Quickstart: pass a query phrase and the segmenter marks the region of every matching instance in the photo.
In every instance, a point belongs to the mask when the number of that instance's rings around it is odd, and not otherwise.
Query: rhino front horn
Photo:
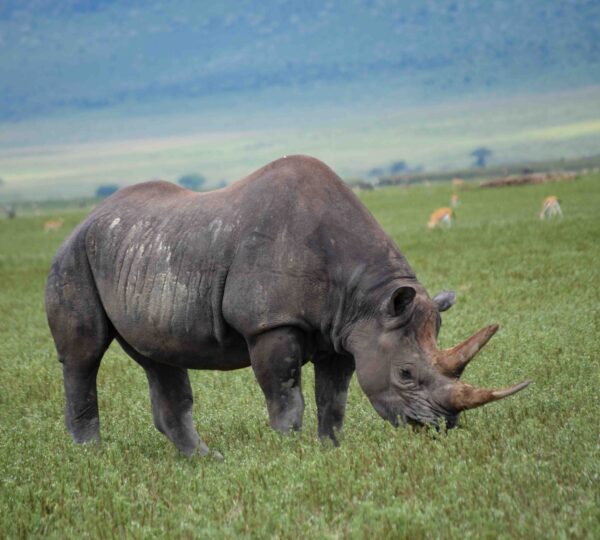
[[[492,325],[482,329],[478,332],[460,344],[451,349],[440,351],[436,362],[440,370],[444,375],[455,378],[459,378],[467,365],[477,353],[491,338],[497,332],[499,325]]]
[[[453,408],[458,411],[475,408],[500,399],[507,397],[516,393],[527,387],[532,382],[528,380],[506,388],[493,390],[479,388],[457,381],[451,391],[450,401]]]

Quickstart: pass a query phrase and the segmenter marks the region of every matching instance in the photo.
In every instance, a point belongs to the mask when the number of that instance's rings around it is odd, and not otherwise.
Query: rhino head
[[[431,299],[420,285],[406,285],[398,288],[382,302],[379,308],[368,316],[356,321],[348,335],[347,346],[354,356],[359,384],[379,414],[394,425],[406,423],[439,425],[441,420],[450,428],[457,424],[459,413],[514,394],[527,386],[528,380],[508,388],[492,390],[474,387],[458,380],[469,362],[497,331],[498,325],[486,327],[452,349],[440,350],[437,345],[437,338],[441,324],[440,312],[450,309],[456,299],[453,292],[444,292]]]

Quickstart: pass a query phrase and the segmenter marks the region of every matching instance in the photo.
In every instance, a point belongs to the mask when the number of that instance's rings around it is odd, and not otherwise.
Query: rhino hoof
[[[198,448],[197,451],[200,457],[205,458],[211,458],[217,461],[223,461],[224,457],[219,451],[215,450],[211,450],[205,443],[201,443]]]
[[[216,450],[212,450],[211,452],[211,456],[214,460],[219,461],[224,461],[224,457],[223,454]]]

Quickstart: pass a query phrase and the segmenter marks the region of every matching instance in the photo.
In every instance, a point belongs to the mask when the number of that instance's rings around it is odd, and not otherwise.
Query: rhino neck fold
[[[413,283],[418,283],[411,269],[403,261],[391,261],[370,268],[364,263],[355,264],[350,273],[338,272],[331,278],[328,302],[328,317],[324,318],[321,327],[322,334],[329,339],[337,353],[352,353],[348,347],[347,340],[355,323],[361,320],[374,317],[381,308],[382,304],[400,284]]]

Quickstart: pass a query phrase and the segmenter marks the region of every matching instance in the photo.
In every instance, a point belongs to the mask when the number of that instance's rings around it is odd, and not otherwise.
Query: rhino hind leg
[[[149,386],[153,420],[155,427],[171,441],[179,451],[188,456],[193,456],[197,451],[202,455],[209,454],[209,449],[199,436],[194,425],[192,416],[193,396],[187,369],[158,363],[140,354],[126,343],[121,337],[117,336],[118,340],[125,352],[144,368]],[[220,458],[220,454],[215,452],[213,457]]]
[[[156,428],[175,444],[178,450],[186,455],[191,456],[198,450],[201,456],[209,453],[209,449],[199,436],[193,422],[192,413],[193,397],[187,369],[164,365],[153,362],[147,362],[144,366],[149,385],[153,418]]]
[[[100,442],[100,431],[96,384],[96,378],[100,363],[101,357],[96,359],[92,358],[87,359],[89,363],[85,366],[83,362],[78,362],[79,365],[74,366],[67,360],[63,362],[63,372],[65,396],[65,424],[75,443]]]
[[[304,336],[299,330],[289,327],[282,327],[268,331],[249,340],[249,348],[252,367],[258,382],[266,398],[270,424],[273,429],[286,433],[292,430],[299,430],[302,425],[304,406],[304,400],[301,391],[301,369],[304,353]]]
[[[342,428],[345,412],[349,384],[355,369],[353,357],[334,354],[317,354],[313,359],[315,374],[315,392],[317,408],[319,437],[323,440],[331,440],[335,446],[339,445],[337,435]]]
[[[63,370],[65,398],[65,425],[76,443],[100,442],[99,419],[96,384],[96,378],[101,360],[114,335],[114,331],[97,294],[94,282],[84,253],[67,252],[63,257],[55,262],[49,276],[46,292],[46,310],[49,324]]]

